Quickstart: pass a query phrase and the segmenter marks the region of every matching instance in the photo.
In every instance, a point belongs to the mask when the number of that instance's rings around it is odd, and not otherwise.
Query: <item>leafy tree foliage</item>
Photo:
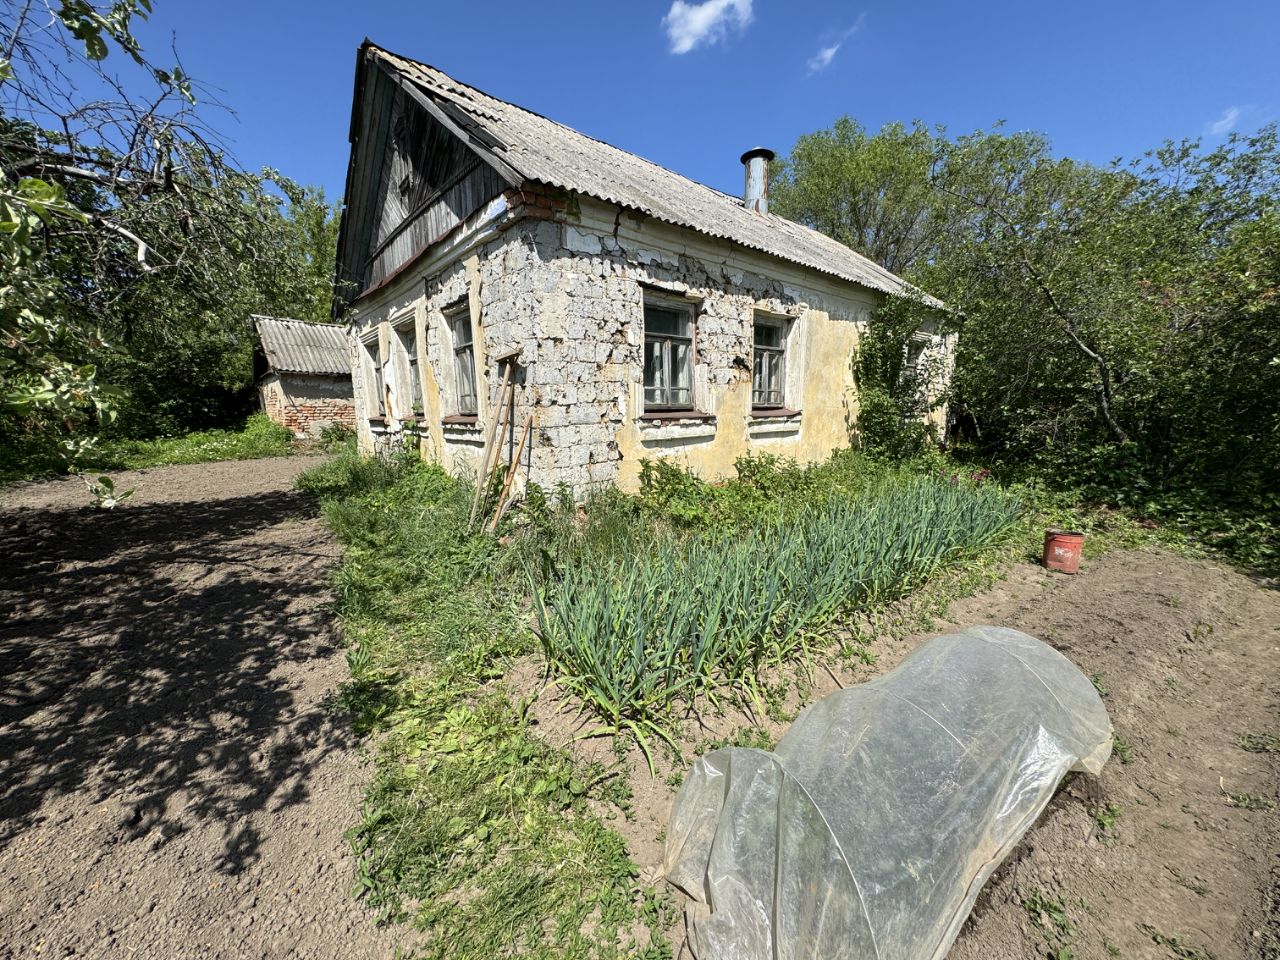
[[[1269,479],[1280,466],[1280,315],[1280,154],[1275,127],[1228,139],[1214,150],[1193,142],[1170,143],[1132,162],[1100,167],[1054,156],[1042,136],[993,131],[952,139],[940,130],[893,125],[872,136],[847,118],[828,131],[802,137],[773,185],[773,208],[844,240],[949,303],[948,326],[960,332],[956,372],[948,399],[964,436],[989,454],[1019,463],[1047,464],[1111,498],[1149,505],[1174,492],[1251,502],[1254,509],[1276,509]],[[904,353],[905,337],[925,313],[917,303],[892,303],[868,339],[871,385],[900,397],[912,388],[889,360]]]
[[[6,28],[0,40],[0,257],[6,268],[0,296],[0,444],[61,444],[72,458],[95,431],[114,422],[116,431],[148,435],[219,424],[243,410],[252,373],[252,312],[328,319],[336,219],[321,192],[303,189],[270,170],[254,175],[236,170],[197,107],[198,86],[177,67],[161,68],[147,60],[132,33],[132,23],[151,14],[150,0],[120,0],[105,5],[74,0],[3,0]],[[106,71],[102,62],[115,51],[135,73],[125,81]]]

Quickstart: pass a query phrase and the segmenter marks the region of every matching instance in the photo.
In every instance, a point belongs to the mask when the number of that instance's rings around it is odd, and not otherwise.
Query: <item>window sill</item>
[[[715,415],[690,411],[686,412],[663,411],[644,414],[636,419],[642,443],[672,442],[677,444],[708,441],[715,438],[717,430],[717,423]]]
[[[715,415],[695,410],[653,410],[642,413],[638,419],[642,422],[647,423],[654,422],[658,423],[688,421],[700,421],[714,423],[716,419]]]
[[[443,437],[446,442],[460,443],[472,446],[484,446],[484,432],[478,421],[478,417],[473,415],[455,415],[441,419]]]
[[[798,418],[801,416],[801,411],[783,407],[761,407],[752,409],[749,416],[751,420]]]
[[[786,439],[798,436],[801,430],[802,422],[801,411],[782,408],[772,408],[770,409],[751,410],[747,418],[747,434],[750,439]]]

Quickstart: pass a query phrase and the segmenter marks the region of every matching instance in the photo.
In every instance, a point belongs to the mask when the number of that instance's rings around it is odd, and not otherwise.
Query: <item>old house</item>
[[[261,348],[255,352],[255,378],[260,409],[274,421],[287,427],[299,436],[316,436],[326,426],[337,424],[354,427],[355,418],[348,345],[345,328],[334,324],[319,324],[289,319],[253,316]]]
[[[338,277],[347,291],[359,439],[366,451],[407,430],[425,456],[461,472],[475,472],[502,399],[498,389],[505,376],[515,383],[512,415],[502,429],[510,458],[522,423],[532,423],[521,461],[529,477],[545,486],[614,483],[634,489],[643,458],[675,457],[709,480],[732,474],[737,456],[766,451],[807,463],[849,444],[858,401],[850,362],[869,315],[886,296],[911,293],[904,281],[834,240],[768,212],[768,150],[744,153],[744,197],[732,197],[462,83],[429,66],[393,54],[366,41],[358,51],[350,139],[352,146],[338,256]],[[941,339],[922,331],[911,357],[945,349]]]

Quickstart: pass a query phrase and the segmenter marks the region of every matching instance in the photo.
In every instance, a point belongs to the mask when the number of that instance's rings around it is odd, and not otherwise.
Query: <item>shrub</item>
[[[930,425],[905,412],[903,403],[881,388],[867,386],[859,392],[859,410],[856,422],[858,444],[863,451],[895,461],[909,460],[919,456],[933,445],[933,433]]]

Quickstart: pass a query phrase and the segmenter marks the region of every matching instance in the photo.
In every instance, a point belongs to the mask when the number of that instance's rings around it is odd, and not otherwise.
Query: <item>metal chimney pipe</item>
[[[763,214],[768,213],[768,199],[769,165],[776,155],[773,151],[762,147],[758,147],[745,152],[740,159],[745,169],[744,205],[746,209]]]

